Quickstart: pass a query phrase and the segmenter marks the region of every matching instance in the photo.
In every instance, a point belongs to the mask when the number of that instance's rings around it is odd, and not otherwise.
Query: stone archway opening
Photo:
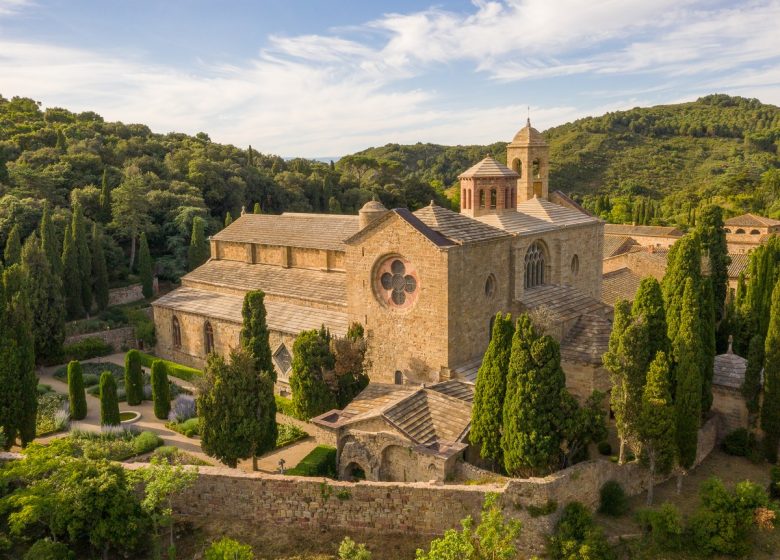
[[[354,461],[347,464],[342,473],[341,479],[343,480],[355,482],[357,481],[366,480],[366,470],[360,465]]]

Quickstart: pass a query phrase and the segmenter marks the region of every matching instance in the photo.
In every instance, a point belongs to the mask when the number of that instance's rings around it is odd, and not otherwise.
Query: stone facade
[[[85,339],[92,338],[98,338],[111,345],[115,351],[121,351],[136,347],[135,328],[131,326],[108,330],[100,331],[67,337],[64,341],[64,345],[70,345]]]
[[[133,284],[133,285],[110,289],[109,292],[109,306],[123,305],[124,304],[138,301],[144,298],[142,291],[142,284]]]

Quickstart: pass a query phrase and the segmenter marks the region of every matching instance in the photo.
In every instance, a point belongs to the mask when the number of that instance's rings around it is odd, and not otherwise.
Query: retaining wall
[[[135,331],[134,327],[130,326],[109,330],[99,331],[77,335],[70,336],[65,339],[64,344],[67,345],[89,338],[98,338],[105,341],[113,347],[114,351],[118,352],[125,348],[135,348],[136,344]]]

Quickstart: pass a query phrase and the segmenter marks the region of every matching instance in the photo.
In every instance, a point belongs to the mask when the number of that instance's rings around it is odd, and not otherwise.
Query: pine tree
[[[142,286],[142,291],[145,298],[150,298],[154,295],[153,286],[153,271],[152,262],[146,237],[146,235],[143,231],[140,235],[139,250],[139,257],[138,261],[139,269],[139,274]]]
[[[667,325],[662,292],[660,284],[654,277],[646,277],[641,281],[634,300],[631,313],[634,319],[642,317],[647,326],[648,334],[648,356],[653,357],[659,352],[669,353],[669,340],[667,336]]]
[[[696,458],[699,425],[701,416],[701,403],[702,385],[699,364],[700,330],[699,321],[699,297],[695,289],[693,279],[688,279],[685,283],[680,312],[679,328],[672,344],[675,360],[675,376],[676,381],[675,398],[676,426],[676,441],[680,466],[686,471],[692,467]]]
[[[227,227],[232,224],[233,220],[231,213],[228,211],[225,216],[224,225],[224,227]]]
[[[67,377],[69,397],[70,418],[74,420],[83,420],[87,414],[87,404],[81,364],[77,361],[72,361],[68,364],[67,371]]]
[[[41,244],[49,262],[52,274],[61,280],[62,276],[62,270],[61,249],[55,231],[51,216],[51,212],[49,202],[44,202],[43,214],[40,227]]]
[[[9,267],[20,262],[21,258],[21,252],[22,250],[19,224],[13,226],[6,241],[4,253],[4,261],[5,267]]]
[[[680,323],[683,294],[687,279],[692,279],[694,293],[699,297],[702,279],[701,272],[701,251],[699,239],[696,235],[688,234],[683,237],[672,246],[668,254],[667,267],[662,283],[662,288],[666,313],[668,339],[673,342],[676,338]]]
[[[750,342],[744,381],[741,390],[749,415],[749,419],[748,424],[751,429],[755,428],[757,416],[759,411],[761,384],[761,375],[764,365],[764,342],[759,335],[755,335]]]
[[[101,221],[105,224],[111,222],[111,189],[108,183],[107,176],[107,169],[104,169],[102,176],[100,196],[99,200]]]
[[[22,255],[22,268],[27,280],[26,290],[33,323],[32,328],[35,345],[35,352],[37,360],[44,363],[54,362],[60,357],[65,336],[65,310],[60,279],[51,272],[49,262],[38,240],[37,236],[34,232],[25,243]]]
[[[261,214],[262,212],[261,206],[259,202],[255,202],[254,204],[253,211],[254,214]]]
[[[302,331],[296,338],[293,348],[292,371],[290,377],[293,407],[297,417],[306,420],[335,408],[336,404],[334,396],[324,378],[325,374],[333,369],[335,364],[335,358],[330,348],[330,335],[322,329],[318,330]]]
[[[778,279],[772,292],[771,303],[770,320],[765,341],[764,391],[764,395],[761,413],[761,426],[765,434],[766,455],[770,462],[776,462],[780,440],[780,279]]]
[[[626,446],[637,437],[637,424],[645,378],[649,362],[649,341],[648,326],[643,317],[633,319],[628,301],[622,300],[615,305],[613,328],[611,333],[607,351],[603,357],[603,362],[611,377],[612,387],[610,395],[611,407],[614,413],[620,443],[619,462],[624,464],[626,456]]]
[[[203,219],[197,216],[193,218],[192,233],[190,243],[188,250],[188,269],[191,271],[198,267],[207,261],[210,255],[210,248],[209,243],[205,237],[205,223]]]
[[[108,307],[109,301],[109,284],[106,260],[103,248],[103,238],[96,222],[92,229],[92,248],[91,252],[92,258],[92,269],[93,293],[96,304],[99,311],[103,311]]]
[[[162,360],[153,360],[151,368],[151,383],[154,413],[157,419],[166,420],[170,412],[170,390],[169,386],[167,368],[165,364]]]
[[[124,374],[126,398],[127,404],[133,406],[141,404],[143,400],[143,373],[140,353],[134,349],[130,349],[125,356],[125,370]]]
[[[549,336],[539,336],[527,315],[523,313],[518,320],[513,337],[503,414],[503,428],[502,447],[505,469],[511,475],[548,473],[557,463],[560,451],[561,437],[560,431],[562,406],[561,395],[565,385],[565,377],[560,364],[560,354],[558,343]]]
[[[73,208],[71,225],[74,245],[77,253],[78,268],[80,276],[79,284],[81,291],[81,304],[86,314],[89,315],[92,305],[92,261],[87,236],[85,221],[82,209],[79,204],[75,204]]]
[[[499,313],[495,318],[490,342],[478,372],[475,390],[470,435],[470,442],[475,445],[479,445],[481,457],[492,461],[496,464],[501,464],[501,431],[503,420],[503,410],[506,391],[508,366],[512,347],[512,338],[514,330],[510,315],[503,316]]]
[[[668,474],[673,466],[676,449],[675,430],[675,412],[669,387],[669,364],[664,352],[658,352],[648,370],[646,383],[643,393],[638,425],[638,432],[641,445],[642,457],[648,464],[649,472],[647,506],[651,506],[653,501],[654,481],[656,474]]]
[[[724,315],[726,296],[728,288],[728,267],[731,261],[728,253],[721,206],[709,205],[703,210],[699,221],[698,230],[702,245],[702,249],[708,254],[709,258],[710,275],[709,279],[712,284],[715,315],[716,321],[720,321]]]
[[[63,272],[62,278],[67,316],[71,320],[79,318],[84,315],[84,309],[82,303],[81,276],[79,269],[78,252],[75,244],[73,240],[72,228],[68,225],[65,231],[63,247],[63,254],[62,258]]]
[[[118,401],[116,380],[110,371],[105,371],[101,374],[99,383],[100,397],[100,421],[102,426],[117,426],[121,424]]]

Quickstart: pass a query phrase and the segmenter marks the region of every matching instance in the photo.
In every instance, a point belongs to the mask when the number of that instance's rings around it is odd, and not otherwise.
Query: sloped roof
[[[602,356],[607,350],[612,327],[611,322],[598,315],[582,315],[560,343],[561,359],[568,361],[600,366],[602,365]]]
[[[533,234],[568,227],[574,227],[586,224],[599,223],[599,219],[570,208],[564,207],[541,198],[536,197],[517,205],[516,211],[507,211],[479,216],[474,219],[486,224],[518,235]]]
[[[642,279],[642,277],[630,269],[624,267],[604,274],[602,278],[602,291],[601,300],[605,303],[613,307],[618,301],[623,300],[633,301]]]
[[[456,241],[448,238],[433,229],[427,225],[418,217],[406,208],[397,208],[387,212],[386,214],[373,221],[350,237],[345,239],[344,243],[348,245],[355,243],[380,225],[394,216],[398,216],[421,234],[432,243],[438,247],[444,248],[459,245]]]
[[[518,178],[519,176],[516,172],[494,159],[492,156],[488,155],[482,160],[459,175],[458,178],[489,177],[499,177]]]
[[[457,379],[452,379],[443,381],[430,386],[429,388],[433,390],[452,397],[457,398],[466,402],[473,402],[475,388],[474,384]]]
[[[629,248],[638,244],[632,237],[625,235],[604,235],[603,254],[604,259],[628,252]]]
[[[568,195],[559,190],[554,190],[549,196],[550,202],[579,211],[589,216],[595,217],[595,215],[586,209]]]
[[[481,366],[483,359],[483,355],[463,363],[451,369],[451,377],[473,383],[475,383],[479,369]]]
[[[612,309],[607,305],[593,298],[570,286],[544,285],[525,290],[521,303],[529,310],[543,306],[556,316],[558,320],[563,321],[575,319],[582,315],[595,315],[608,319],[612,313]]]
[[[765,227],[780,226],[780,220],[776,220],[771,218],[760,216],[751,213],[747,213],[742,215],[731,218],[724,221],[724,225],[738,227]]]
[[[605,226],[605,235],[622,235],[633,236],[656,237],[681,237],[685,234],[680,230],[674,227],[641,225],[619,224],[611,224],[607,223]]]
[[[243,297],[183,287],[166,294],[153,302],[153,306],[165,308],[180,312],[200,315],[239,324],[242,322]],[[335,336],[345,336],[348,326],[348,318],[346,313],[332,311],[266,300],[267,323],[270,330],[292,334],[297,334],[304,330],[317,329],[324,324]]]
[[[478,221],[463,214],[457,213],[439,206],[432,204],[412,213],[428,227],[449,239],[461,244],[477,242],[510,236],[507,232]]]
[[[344,251],[345,247],[343,241],[359,230],[358,216],[305,213],[285,213],[281,215],[259,214],[244,214],[211,238],[219,241],[261,244]]]
[[[527,145],[525,144],[544,145],[547,143],[542,134],[536,129],[531,126],[530,118],[528,118],[525,126],[516,133],[510,145],[513,144]]]
[[[341,306],[346,306],[346,273],[332,271],[328,272],[297,268],[286,268],[273,265],[244,263],[239,261],[219,260],[212,259],[183,277],[182,281],[184,286],[192,282],[224,287],[245,291],[261,289],[267,294],[328,303]]]
[[[744,381],[747,364],[747,360],[733,353],[730,345],[727,353],[716,356],[714,360],[713,384],[719,386],[734,389],[739,389],[742,385]]]
[[[731,260],[731,262],[728,267],[728,278],[738,278],[741,273],[747,268],[750,260],[750,255],[747,253],[729,253]]]

